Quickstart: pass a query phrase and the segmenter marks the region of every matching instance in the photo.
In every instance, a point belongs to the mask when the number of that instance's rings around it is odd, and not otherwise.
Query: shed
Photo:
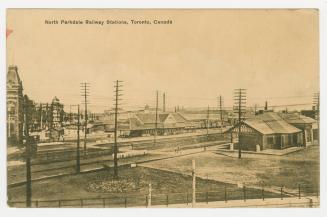
[[[256,151],[256,146],[259,145],[261,150],[270,149],[283,149],[288,147],[297,146],[303,146],[302,130],[293,126],[285,121],[285,120],[276,113],[272,112],[268,112],[255,116],[255,117],[241,122],[241,131],[239,137],[239,143],[242,145],[242,149],[245,150]],[[238,134],[239,123],[227,131],[228,132],[234,134]]]

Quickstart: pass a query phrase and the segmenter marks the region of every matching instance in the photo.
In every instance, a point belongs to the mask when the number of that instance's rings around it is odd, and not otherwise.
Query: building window
[[[307,130],[305,131],[306,135],[306,140],[307,142],[311,142],[312,141],[311,134],[310,130]]]
[[[16,110],[15,107],[10,107],[8,110],[9,115],[14,116],[16,114]]]
[[[268,136],[267,138],[267,142],[270,146],[271,145],[274,143],[274,137],[272,136]]]
[[[289,134],[288,137],[289,145],[291,145],[295,144],[295,143],[293,139],[293,135],[291,134]]]

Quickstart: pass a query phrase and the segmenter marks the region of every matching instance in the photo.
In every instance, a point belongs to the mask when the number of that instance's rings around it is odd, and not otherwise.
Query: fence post
[[[105,198],[102,199],[103,204],[103,208],[107,207],[106,206]]]
[[[60,209],[61,205],[61,200],[58,200],[58,206]]]
[[[264,201],[265,200],[264,189],[263,187],[262,189],[262,200]]]
[[[281,187],[280,192],[281,196],[281,200],[283,200],[283,187]]]
[[[36,208],[38,208],[38,200],[35,201]]]
[[[145,201],[145,205],[147,209],[148,206],[148,196],[146,194]]]
[[[195,208],[196,204],[196,174],[195,165],[195,161],[193,158],[192,163],[192,208]]]
[[[168,195],[166,195],[166,205],[168,208],[169,200]]]
[[[80,199],[80,206],[83,207],[83,199]]]
[[[208,192],[206,192],[206,202],[208,205]]]
[[[152,185],[150,181],[149,186],[149,190],[148,194],[147,207],[151,207],[152,199]]]
[[[247,187],[243,186],[243,191],[244,203],[246,200],[246,188]]]
[[[187,205],[188,205],[188,201],[189,201],[188,197],[188,193],[187,191],[186,200]]]
[[[227,203],[227,188],[225,184],[225,190],[224,188],[225,192],[224,191],[225,195],[224,193],[225,198],[225,203]]]
[[[127,200],[126,196],[124,201],[125,205],[125,209],[127,206]]]
[[[299,184],[298,191],[298,196],[300,200],[301,198],[301,189]]]

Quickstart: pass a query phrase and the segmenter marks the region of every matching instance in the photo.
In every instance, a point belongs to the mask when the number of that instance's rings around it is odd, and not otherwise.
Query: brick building
[[[19,76],[17,66],[9,66],[8,68],[6,85],[7,91],[7,145],[17,145],[22,143],[23,118],[23,89],[22,82]]]

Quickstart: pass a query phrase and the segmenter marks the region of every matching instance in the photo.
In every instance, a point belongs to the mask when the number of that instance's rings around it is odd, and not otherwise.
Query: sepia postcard
[[[235,208],[320,207],[320,150],[319,23],[319,10],[315,9],[15,9],[6,9],[6,48],[7,54],[6,83],[7,187],[7,206],[15,208]]]

